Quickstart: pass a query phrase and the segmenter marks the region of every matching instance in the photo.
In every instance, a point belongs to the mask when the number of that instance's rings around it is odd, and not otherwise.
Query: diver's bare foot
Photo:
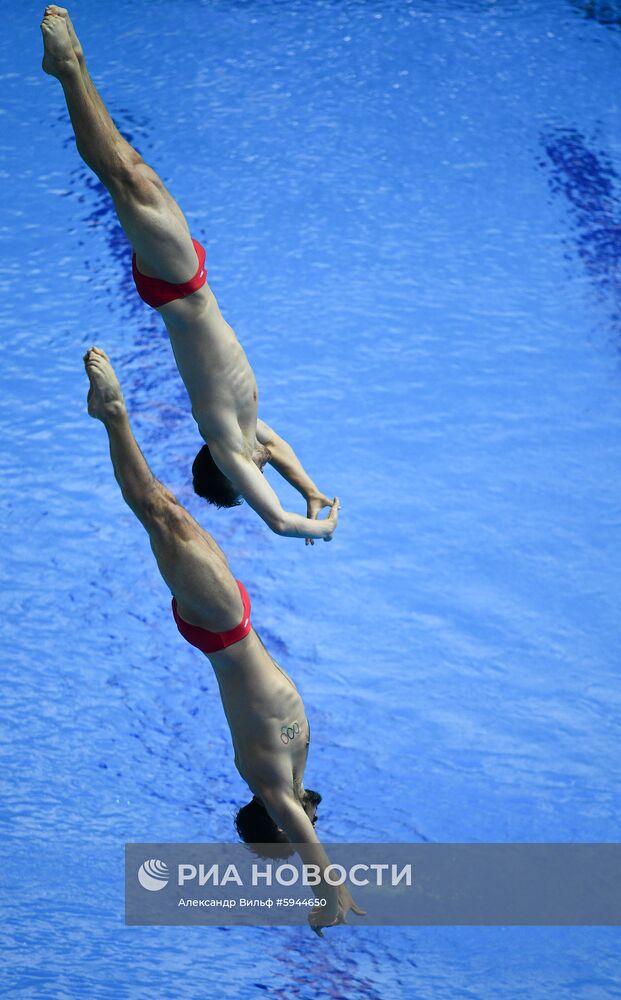
[[[121,388],[113,368],[105,352],[97,347],[92,347],[84,356],[84,362],[90,385],[87,400],[89,415],[104,422],[125,413],[125,406]]]
[[[79,71],[79,64],[73,49],[67,26],[66,19],[53,13],[49,13],[47,8],[41,26],[43,38],[44,52],[42,64],[43,70],[50,75],[60,78],[75,69]]]
[[[61,17],[65,20],[69,36],[73,50],[80,63],[84,62],[84,55],[83,50],[76,33],[67,9],[56,5],[48,5],[44,13],[51,14]]]

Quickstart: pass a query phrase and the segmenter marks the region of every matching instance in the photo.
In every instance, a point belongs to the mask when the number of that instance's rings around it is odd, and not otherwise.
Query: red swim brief
[[[206,254],[205,250],[198,241],[192,240],[198,259],[198,266],[196,274],[189,281],[177,284],[168,282],[161,279],[144,275],[137,269],[136,254],[132,255],[132,273],[139,295],[146,303],[154,308],[158,308],[175,300],[186,297],[201,288],[206,282],[207,270],[204,265]]]
[[[176,600],[173,596],[172,603],[173,615],[179,631],[188,642],[206,654],[222,650],[244,638],[251,630],[250,615],[250,599],[244,586],[240,581],[236,581],[239,589],[243,604],[242,620],[238,626],[225,632],[212,632],[206,629],[188,623],[180,617],[178,613]]]

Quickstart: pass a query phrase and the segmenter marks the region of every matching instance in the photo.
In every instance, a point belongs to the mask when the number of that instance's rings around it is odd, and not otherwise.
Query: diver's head
[[[235,825],[239,836],[246,843],[251,844],[255,853],[265,857],[289,857],[293,852],[288,839],[284,832],[272,819],[260,798],[255,795],[250,802],[240,808],[235,819]],[[317,819],[317,807],[321,801],[321,795],[315,791],[305,788],[300,801],[314,826]]]
[[[220,470],[212,458],[208,445],[206,443],[197,454],[192,467],[194,492],[218,508],[232,507],[242,504],[242,499],[232,483]]]
[[[307,814],[314,826],[317,821],[317,808],[323,799],[319,792],[309,789],[305,789],[302,796],[302,803]]]

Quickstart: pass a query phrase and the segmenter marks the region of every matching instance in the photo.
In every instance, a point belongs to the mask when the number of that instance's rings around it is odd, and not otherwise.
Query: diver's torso
[[[223,706],[231,732],[235,753],[235,763],[240,773],[251,785],[250,776],[260,779],[262,775],[287,773],[295,780],[301,780],[306,762],[310,731],[301,697],[294,683],[270,655],[255,632],[251,631],[244,639],[209,657],[218,680]]]

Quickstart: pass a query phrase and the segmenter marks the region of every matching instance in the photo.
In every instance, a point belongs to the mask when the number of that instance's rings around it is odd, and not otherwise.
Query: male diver
[[[105,352],[94,346],[83,358],[89,380],[88,413],[102,422],[108,434],[111,460],[124,499],[146,530],[161,574],[172,594],[172,612],[181,635],[208,657],[215,672],[234,748],[236,767],[253,794],[252,800],[237,813],[236,827],[243,840],[253,844],[294,843],[304,863],[319,865],[322,872],[330,862],[314,830],[319,794],[303,787],[310,733],[302,699],[292,680],[269,654],[250,623],[250,602],[244,586],[232,576],[223,552],[209,534],[203,530],[166,487],[153,476],[133,436],[119,382]],[[309,915],[310,925],[320,934],[322,927],[343,923],[349,910],[362,915],[345,886],[332,887],[323,882],[321,892],[327,906],[314,908]]]
[[[258,417],[257,381],[232,327],[224,320],[206,278],[205,251],[191,236],[184,215],[157,175],[117,130],[87,71],[83,52],[66,9],[53,5],[46,7],[41,27],[44,45],[43,69],[61,82],[75,135],[78,152],[108,190],[122,226],[134,250],[133,275],[139,295],[161,315],[168,332],[176,362],[191,401],[192,412],[205,443],[193,463],[194,488],[198,494],[219,507],[235,506],[245,499],[275,533],[287,536],[330,541],[337,524],[339,503],[322,493],[305,471],[291,447]],[[283,509],[277,496],[260,471],[267,461],[306,498],[307,517]],[[317,517],[326,506],[331,508],[324,520]]]

